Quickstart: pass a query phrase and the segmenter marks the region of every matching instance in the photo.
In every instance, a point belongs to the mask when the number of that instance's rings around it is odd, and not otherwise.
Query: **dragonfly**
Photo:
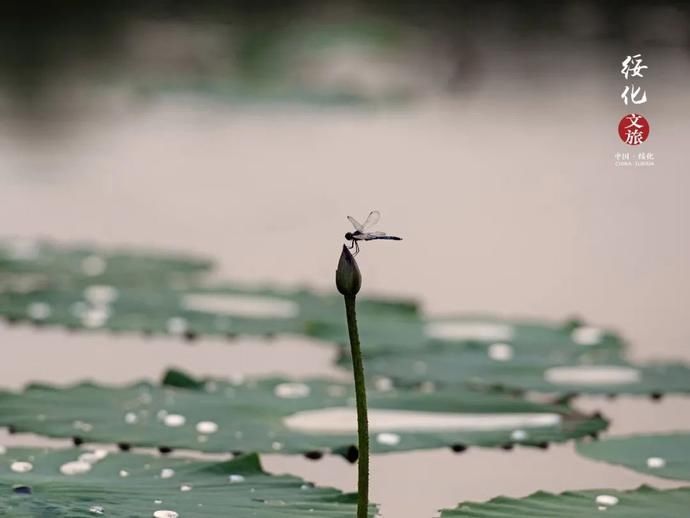
[[[386,240],[402,240],[402,238],[395,236],[389,236],[384,232],[378,231],[372,232],[368,230],[378,222],[380,218],[380,212],[375,210],[370,213],[362,225],[357,220],[350,216],[346,217],[352,224],[355,230],[354,232],[347,232],[345,235],[345,239],[352,242],[348,249],[355,249],[355,256],[359,251],[359,241]]]

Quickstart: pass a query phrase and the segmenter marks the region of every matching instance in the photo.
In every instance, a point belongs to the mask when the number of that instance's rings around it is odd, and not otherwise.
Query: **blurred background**
[[[619,330],[629,340],[633,359],[690,359],[690,218],[687,138],[690,113],[690,10],[685,2],[595,1],[322,2],[99,1],[4,2],[0,9],[0,235],[177,249],[217,257],[224,278],[330,289],[348,214],[361,219],[373,208],[382,211],[381,229],[405,237],[401,243],[364,244],[360,260],[366,293],[414,296],[431,315],[482,310],[507,316],[578,317]],[[165,367],[176,364],[203,374],[340,375],[330,363],[335,352],[301,339],[280,337],[277,345],[208,343],[194,349],[163,337],[146,343],[138,337],[70,336],[63,332],[0,328],[0,339],[13,353],[0,367],[4,386],[18,387],[35,380],[66,382],[87,377],[119,382],[158,377]],[[387,517],[422,517],[466,499],[486,499],[498,494],[523,495],[533,491],[672,483],[585,461],[564,444],[547,453],[471,451],[461,456],[442,451],[380,456],[373,461],[373,496]],[[589,397],[578,404],[615,418],[612,434],[690,427],[690,403],[678,397],[656,404],[632,398],[612,402]],[[265,467],[353,491],[356,469],[333,457],[317,463],[275,455],[266,457]],[[627,147],[616,134],[620,118],[631,111],[643,113],[652,127],[649,139],[639,147]],[[628,82],[620,73],[623,58],[642,52],[646,75]],[[654,165],[618,167],[616,153],[652,153]],[[620,96],[630,82],[646,90],[648,103],[626,106]]]

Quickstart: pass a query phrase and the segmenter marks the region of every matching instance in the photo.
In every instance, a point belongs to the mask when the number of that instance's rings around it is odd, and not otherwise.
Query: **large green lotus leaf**
[[[299,317],[300,307],[295,299],[277,292],[227,287],[210,290],[200,287],[175,288],[163,286],[148,288],[87,284],[67,288],[36,290],[26,293],[0,293],[0,313],[14,321],[30,321],[37,324],[62,326],[73,329],[103,329],[125,332],[138,332],[150,334],[167,334],[192,337],[202,334],[211,335],[266,334],[299,332],[303,326]],[[227,310],[214,309],[221,298],[232,306]],[[209,296],[212,303],[208,308]]]
[[[283,290],[274,288],[250,287],[228,283],[213,285],[195,283],[182,286],[119,286],[115,284],[96,284],[82,280],[65,287],[53,287],[25,292],[0,292],[0,314],[13,321],[30,321],[38,324],[63,326],[74,329],[101,329],[187,336],[210,335],[226,336],[289,333],[306,335],[338,343],[347,352],[347,333],[342,297],[334,294],[321,294],[306,290]],[[620,352],[621,342],[613,334],[600,332],[595,341],[582,345],[572,338],[581,339],[577,329],[596,329],[582,326],[571,329],[569,324],[538,323],[482,317],[468,317],[461,321],[457,320],[440,328],[436,322],[425,322],[414,303],[405,300],[361,298],[358,302],[358,321],[364,354],[371,356],[386,352],[397,355],[448,347],[453,350],[460,346],[489,345],[502,338],[516,351],[540,357],[548,353],[552,358],[561,360],[586,353],[598,358],[615,356]],[[440,329],[440,337],[433,335]]]
[[[180,335],[191,338],[200,334],[234,336],[239,334],[268,335],[279,333],[309,334],[311,330],[329,327],[333,321],[340,324],[345,321],[342,297],[315,293],[307,290],[292,290],[225,283],[209,285],[203,274],[209,272],[211,264],[208,260],[167,253],[152,253],[132,249],[110,250],[89,246],[60,246],[47,242],[23,240],[0,241],[0,314],[10,321],[29,321],[36,324],[64,326],[73,329],[96,329]],[[364,320],[382,323],[381,330],[391,319],[418,321],[416,305],[408,300],[361,299],[359,308]]]
[[[502,497],[495,498],[485,503],[476,503],[470,502],[461,504],[455,509],[442,511],[441,518],[509,518],[523,517],[546,518],[573,518],[600,517],[603,510],[606,516],[615,516],[629,518],[641,518],[662,517],[666,518],[687,516],[690,508],[690,488],[682,488],[662,491],[645,485],[635,490],[621,491],[605,489],[599,490],[571,491],[558,494],[538,492],[521,499]]]
[[[509,344],[474,344],[437,348],[430,347],[415,354],[381,354],[367,359],[367,370],[369,374],[391,378],[399,384],[408,385],[431,382],[445,385],[464,384],[480,388],[491,388],[552,393],[587,394],[646,394],[685,393],[690,392],[690,368],[680,364],[655,364],[640,366],[620,360],[615,351],[604,349],[590,349],[579,352],[558,348],[541,353]]]
[[[600,443],[582,443],[577,446],[578,453],[597,460],[623,465],[636,471],[667,478],[690,481],[690,433],[675,433],[660,435],[647,435],[607,438]]]
[[[0,313],[12,321],[27,321],[43,325],[56,325],[76,329],[106,329],[117,331],[172,334],[193,337],[201,334],[232,336],[243,334],[265,334],[288,333],[307,334],[307,330],[329,320],[345,318],[342,297],[333,295],[323,295],[304,290],[285,290],[229,284],[212,285],[197,283],[176,283],[136,286],[92,283],[84,279],[75,279],[68,286],[50,287],[23,292],[12,291],[0,292]],[[412,302],[380,299],[362,299],[360,307],[361,315],[372,321],[387,322],[394,318],[418,321],[416,306]]]
[[[60,245],[46,241],[20,239],[0,240],[0,283],[10,286],[28,287],[47,284],[53,286],[87,281],[94,284],[113,283],[120,285],[133,285],[182,282],[193,276],[209,271],[212,264],[208,259],[187,255],[131,249],[109,249],[83,245]]]
[[[624,346],[623,339],[611,330],[589,325],[578,319],[569,319],[561,322],[543,320],[502,318],[492,315],[482,314],[468,315],[470,314],[428,320],[426,327],[426,333],[432,343],[448,344],[473,342],[480,343],[508,343],[527,351],[537,352],[549,351],[557,348],[570,349],[601,349],[619,352]]]
[[[169,371],[162,386],[141,383],[124,387],[81,384],[67,388],[33,386],[20,393],[0,393],[0,424],[19,432],[32,432],[53,437],[79,437],[82,441],[173,448],[186,448],[211,452],[245,451],[298,453],[331,452],[351,456],[356,440],[356,420],[352,385],[323,380],[298,382],[270,379],[247,382],[199,381],[177,371]],[[508,446],[515,443],[538,445],[594,434],[605,428],[606,423],[600,416],[584,416],[564,405],[534,403],[507,394],[491,394],[461,389],[436,391],[390,390],[371,390],[369,396],[370,425],[373,452],[399,451],[454,446]]]
[[[586,325],[581,322],[572,320],[561,322],[501,318],[489,315],[467,315],[441,319],[425,319],[416,315],[387,313],[384,318],[379,314],[365,312],[358,309],[358,324],[364,355],[389,353],[395,355],[403,353],[418,354],[419,350],[455,349],[461,346],[488,346],[492,344],[508,344],[515,352],[542,356],[546,354],[563,359],[577,357],[585,353],[602,358],[618,357],[624,347],[624,341],[612,331]],[[343,309],[333,308],[329,314],[317,319],[317,324],[307,330],[310,335],[346,346],[348,342],[348,334],[345,320],[340,315]]]
[[[372,311],[365,299],[357,299],[357,317],[362,349],[366,353],[378,353],[382,351],[394,352],[399,351],[413,351],[426,341],[425,322],[418,313],[409,311],[407,302],[401,301],[395,309],[391,307],[388,311]],[[307,335],[329,342],[333,342],[345,349],[349,348],[349,338],[345,316],[344,302],[340,295],[312,308],[305,331]]]
[[[185,336],[293,333],[304,334],[346,346],[348,339],[342,297],[334,294],[320,294],[306,290],[292,290],[231,284],[208,284],[202,275],[210,270],[210,261],[173,254],[144,252],[131,249],[111,250],[90,246],[59,246],[48,242],[13,240],[0,243],[0,289],[0,315],[11,321],[29,321],[39,324],[57,325],[75,329],[99,329],[152,333],[165,333]],[[472,315],[427,321],[420,316],[416,304],[406,300],[381,300],[362,297],[358,302],[358,320],[364,353],[417,351],[420,347],[438,344],[509,342],[521,351],[542,353],[548,348],[570,354],[584,343],[589,350],[619,351],[623,344],[615,334],[573,322],[557,323],[504,319],[483,315]]]
[[[273,476],[263,472],[256,453],[225,462],[205,462],[157,457],[127,453],[108,453],[104,450],[89,451],[77,449],[56,450],[24,449],[7,449],[0,456],[0,515],[12,518],[75,518],[101,515],[110,517],[173,518],[233,516],[250,516],[261,518],[320,516],[349,518],[355,514],[355,496],[332,489],[315,487],[293,476]],[[372,506],[369,514],[373,516],[376,509]]]

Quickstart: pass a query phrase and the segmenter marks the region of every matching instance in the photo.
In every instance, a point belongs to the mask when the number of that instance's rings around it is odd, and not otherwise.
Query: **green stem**
[[[364,369],[357,326],[355,306],[356,295],[345,295],[345,302],[347,322],[349,334],[354,375],[357,411],[358,433],[358,497],[357,518],[368,518],[369,473],[369,442],[367,409],[366,390],[364,378]]]

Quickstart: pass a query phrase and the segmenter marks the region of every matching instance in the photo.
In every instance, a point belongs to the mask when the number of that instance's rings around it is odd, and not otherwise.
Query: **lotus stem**
[[[361,286],[361,276],[357,263],[347,248],[344,245],[336,273],[336,284],[339,291],[344,297],[354,376],[357,413],[358,435],[358,495],[357,518],[367,518],[369,507],[369,447],[368,416],[364,369],[356,317],[356,296]]]

